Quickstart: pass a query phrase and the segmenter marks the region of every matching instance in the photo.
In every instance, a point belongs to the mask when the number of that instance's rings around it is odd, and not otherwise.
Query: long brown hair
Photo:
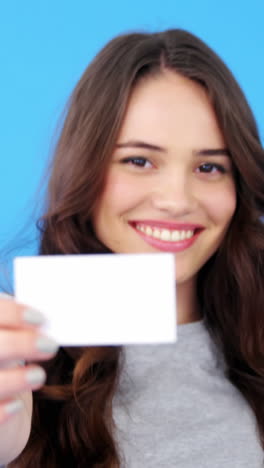
[[[72,94],[64,124],[56,149],[49,186],[46,212],[39,224],[41,236],[40,255],[110,252],[95,236],[91,220],[95,205],[103,189],[105,177],[132,90],[143,76],[160,73],[165,67],[197,82],[207,90],[233,161],[237,193],[237,207],[224,241],[218,251],[198,273],[198,297],[209,333],[222,351],[227,363],[227,376],[245,397],[255,414],[261,442],[264,449],[264,316],[263,312],[264,296],[263,280],[264,274],[264,230],[260,217],[264,210],[264,154],[253,115],[239,86],[231,73],[219,57],[197,37],[183,30],[177,29],[156,33],[135,33],[119,36],[108,43],[87,68]],[[24,468],[69,466],[81,468],[92,467],[118,467],[120,463],[113,433],[111,402],[118,380],[122,347],[91,347],[87,348],[61,348],[55,358],[45,364],[48,376],[46,385],[39,391],[35,392],[32,429],[28,444],[20,456],[10,466]]]

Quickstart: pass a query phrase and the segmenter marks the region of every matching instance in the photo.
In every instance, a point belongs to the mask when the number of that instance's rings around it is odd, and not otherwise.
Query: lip
[[[183,224],[166,222],[154,221],[134,221],[130,224],[138,235],[148,244],[157,249],[161,251],[174,253],[176,252],[180,252],[192,246],[204,228],[203,226],[196,224]],[[196,231],[193,236],[189,239],[178,241],[173,242],[169,241],[165,241],[147,235],[143,232],[136,229],[136,224],[147,225],[153,227],[167,228],[173,230],[191,230]]]

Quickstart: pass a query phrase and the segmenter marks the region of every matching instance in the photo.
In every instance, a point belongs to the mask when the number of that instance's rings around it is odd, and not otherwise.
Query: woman
[[[175,256],[179,339],[175,345],[126,347],[60,348],[57,354],[53,342],[45,353],[36,352],[33,340],[39,337],[37,318],[27,311],[31,325],[22,325],[23,306],[4,298],[1,302],[1,323],[0,346],[1,360],[12,364],[12,359],[31,361],[45,360],[47,380],[43,387],[43,376],[36,365],[30,364],[29,369],[39,370],[39,381],[25,385],[25,368],[13,364],[13,369],[1,369],[3,388],[1,397],[12,416],[7,417],[2,405],[2,435],[10,434],[1,445],[2,460],[11,467],[86,467],[147,466],[254,467],[263,466],[264,429],[263,313],[262,308],[264,296],[262,288],[264,233],[260,219],[264,202],[264,174],[263,153],[255,121],[243,94],[231,73],[215,53],[196,37],[183,30],[171,30],[153,34],[129,34],[115,38],[95,57],[74,90],[56,151],[50,180],[46,213],[39,224],[41,235],[40,254],[173,252]],[[18,391],[23,391],[29,415],[11,400]],[[36,389],[31,423],[30,389]],[[11,345],[16,337],[16,354]]]

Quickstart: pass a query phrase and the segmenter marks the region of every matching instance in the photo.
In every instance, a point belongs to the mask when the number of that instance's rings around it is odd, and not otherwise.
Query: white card
[[[14,261],[15,296],[17,300],[41,311],[48,320],[42,330],[61,345],[72,346],[167,343],[176,341],[176,293],[174,256],[169,253],[156,253],[154,254],[117,254],[61,255],[26,257],[17,257]]]

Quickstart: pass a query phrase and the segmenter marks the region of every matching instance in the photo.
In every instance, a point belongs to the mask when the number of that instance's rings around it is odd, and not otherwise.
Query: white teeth
[[[145,231],[147,235],[150,235],[151,237],[152,233],[152,229],[148,226],[146,227],[146,231]]]
[[[185,231],[181,231],[180,236],[180,240],[184,240],[186,237],[186,232]]]
[[[160,236],[161,240],[169,241],[171,237],[170,232],[169,230],[165,229],[163,231],[162,229]]]
[[[171,237],[172,237],[172,241],[179,241],[180,239],[180,232],[178,231],[173,231]]]
[[[185,231],[163,229],[152,228],[149,226],[141,225],[139,224],[135,227],[140,231],[151,237],[152,237],[166,241],[171,242],[175,242],[185,240],[185,239],[189,239],[194,235],[194,231],[190,230]]]

